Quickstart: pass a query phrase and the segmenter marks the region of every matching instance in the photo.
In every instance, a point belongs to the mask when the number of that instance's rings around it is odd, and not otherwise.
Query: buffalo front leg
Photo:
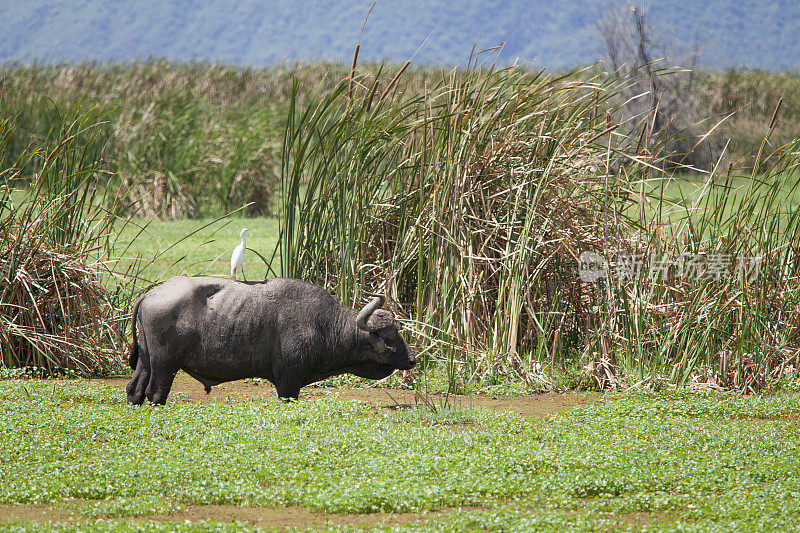
[[[300,383],[294,380],[281,380],[275,384],[278,397],[285,401],[297,400],[299,396],[299,392],[301,387]]]

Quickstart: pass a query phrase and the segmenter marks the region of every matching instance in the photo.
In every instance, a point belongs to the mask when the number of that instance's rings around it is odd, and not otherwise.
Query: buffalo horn
[[[382,307],[385,301],[385,297],[382,295],[377,295],[367,304],[366,304],[357,316],[357,324],[358,328],[364,331],[368,331],[367,322],[374,311]]]

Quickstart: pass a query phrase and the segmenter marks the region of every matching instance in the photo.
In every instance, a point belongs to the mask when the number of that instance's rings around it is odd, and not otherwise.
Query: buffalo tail
[[[138,360],[138,344],[137,329],[136,325],[139,306],[141,302],[144,298],[145,294],[142,294],[135,302],[132,309],[132,342],[129,353],[128,362],[130,367],[135,370]]]

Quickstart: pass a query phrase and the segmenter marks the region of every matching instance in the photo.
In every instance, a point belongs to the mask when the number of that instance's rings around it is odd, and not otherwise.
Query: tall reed
[[[360,91],[348,99],[348,83],[300,108],[296,89],[290,105],[283,150],[280,258],[284,275],[313,279],[334,289],[343,299],[355,302],[355,286],[385,291],[433,356],[446,358],[459,375],[529,374],[535,353],[550,352],[556,330],[564,339],[558,350],[574,347],[583,333],[579,321],[585,302],[574,261],[583,247],[599,242],[598,221],[603,214],[601,199],[608,176],[600,171],[608,155],[609,130],[601,110],[613,93],[611,85],[594,78],[553,77],[516,68],[479,67],[444,74],[436,83],[420,92],[395,91],[376,101],[376,87],[391,76],[383,73],[359,78]]]
[[[118,284],[116,293],[109,293],[103,285],[103,277],[115,274],[109,264],[113,224],[124,210],[117,198],[102,198],[104,175],[101,162],[104,123],[96,112],[83,112],[75,107],[66,111],[40,142],[31,144],[20,150],[10,143],[15,127],[14,116],[0,114],[0,367],[34,367],[47,374],[70,372],[81,374],[103,373],[117,366],[122,352],[119,313],[129,297],[123,283]]]
[[[760,167],[763,172],[716,168],[707,175],[690,197],[670,197],[664,185],[677,178],[660,174],[648,180],[652,188],[645,201],[650,203],[641,223],[641,234],[627,261],[638,255],[639,271],[627,279],[609,285],[594,340],[586,350],[602,351],[598,338],[608,338],[617,353],[616,362],[631,380],[660,386],[666,383],[689,384],[757,391],[787,371],[796,376],[800,346],[797,241],[800,217],[796,200],[800,186],[798,147],[797,141],[772,156],[773,163]]]
[[[452,380],[519,378],[534,382],[542,362],[548,372],[580,363],[597,387],[699,383],[754,391],[787,365],[796,352],[796,254],[792,244],[798,217],[780,201],[797,191],[796,154],[791,148],[762,174],[739,176],[746,189],[732,187],[737,172],[713,170],[695,203],[669,198],[667,186],[671,179],[643,144],[623,132],[641,130],[649,117],[637,117],[633,127],[612,122],[618,88],[627,81],[590,74],[551,76],[519,68],[470,67],[445,73],[423,89],[403,90],[391,86],[392,73],[377,71],[344,77],[334,90],[313,98],[301,97],[298,81],[293,86],[283,144],[280,258],[283,274],[318,281],[354,305],[361,289],[386,291],[428,360],[445,362]],[[666,260],[687,257],[761,258],[759,276],[706,276],[693,280],[675,275],[676,265],[660,274],[649,267],[624,280],[614,276],[626,256]],[[579,279],[579,256],[589,250],[608,259],[610,275],[588,284]]]

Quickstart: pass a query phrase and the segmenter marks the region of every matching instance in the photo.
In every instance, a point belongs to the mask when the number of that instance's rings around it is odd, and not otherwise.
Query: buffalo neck
[[[331,364],[331,369],[338,368],[351,367],[357,364],[375,362],[368,359],[367,348],[368,333],[358,329],[356,321],[357,311],[349,308],[343,308],[343,312],[338,314],[331,324],[331,334],[329,338],[329,351],[327,359]]]

